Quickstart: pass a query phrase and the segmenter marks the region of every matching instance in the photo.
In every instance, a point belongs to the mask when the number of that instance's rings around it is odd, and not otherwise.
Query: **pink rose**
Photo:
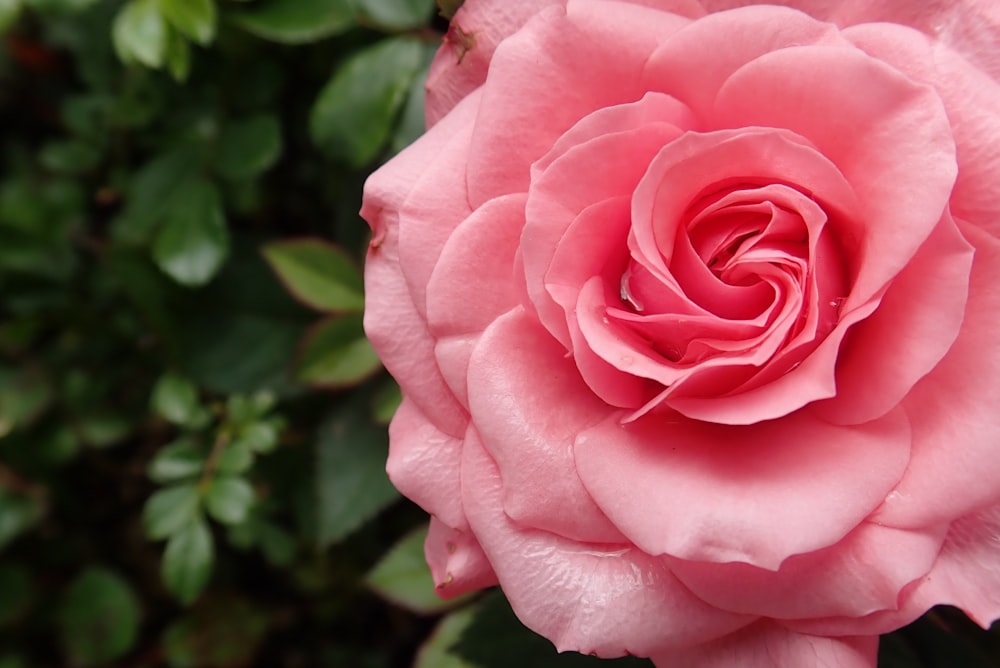
[[[466,0],[430,72],[427,135],[370,177],[363,212],[374,232],[367,265],[367,332],[406,396],[391,428],[390,476],[399,489],[433,515],[426,554],[443,597],[499,583],[522,621],[566,651],[652,657],[658,666],[873,666],[878,635],[905,625],[939,602],[959,606],[983,626],[1000,615],[1000,74],[1000,5],[990,0],[785,0],[780,7],[737,0]]]

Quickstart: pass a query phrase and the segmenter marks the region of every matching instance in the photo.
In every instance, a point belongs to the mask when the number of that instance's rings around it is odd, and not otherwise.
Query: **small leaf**
[[[195,516],[171,537],[167,544],[162,561],[161,574],[164,584],[182,603],[189,604],[201,593],[207,583],[214,562],[214,546],[212,536],[203,519],[199,516]]]
[[[312,42],[341,33],[354,25],[354,13],[349,0],[311,0],[307,2],[300,0],[268,0],[252,10],[236,15],[236,22],[246,30],[260,37],[273,41],[288,44],[300,44]]]
[[[168,27],[157,7],[155,0],[131,0],[119,11],[114,20],[112,28],[112,39],[115,50],[120,60],[125,63],[137,62],[155,69],[163,65],[167,51]]]
[[[166,61],[167,68],[173,78],[179,82],[185,82],[190,72],[191,64],[191,49],[188,42],[176,31],[171,31],[167,46]]]
[[[195,180],[201,156],[197,147],[189,144],[183,144],[158,155],[140,167],[128,184],[124,212],[116,222],[113,231],[115,241],[132,245],[146,245],[150,240],[155,227],[178,200],[186,196],[191,182]]]
[[[250,469],[254,460],[254,455],[252,450],[248,444],[238,440],[234,440],[226,445],[216,462],[216,467],[219,473],[225,474],[236,475],[244,473]]]
[[[15,538],[35,525],[41,518],[45,509],[45,505],[42,500],[36,497],[14,493],[0,486],[0,550]]]
[[[413,668],[477,668],[477,664],[469,663],[453,653],[452,649],[474,618],[476,607],[468,605],[445,616],[435,628],[428,640],[421,646],[414,664]]]
[[[310,120],[310,133],[313,141],[327,156],[357,168],[363,167],[375,159],[389,138],[399,111],[422,64],[424,47],[420,41],[407,37],[385,39],[373,46],[357,52],[343,63],[321,91],[311,111]]]
[[[447,601],[440,598],[435,592],[435,586],[424,556],[424,545],[427,535],[427,526],[412,531],[392,547],[366,576],[366,584],[386,599],[414,612],[425,614],[431,614],[454,606],[469,597],[461,597]]]
[[[295,541],[290,534],[276,525],[265,522],[259,524],[257,537],[259,546],[267,559],[272,564],[278,566],[285,566],[291,563],[295,557],[296,549]]]
[[[240,444],[259,454],[265,454],[273,451],[278,445],[280,432],[284,425],[281,419],[273,419],[266,421],[253,423],[246,426],[240,430],[236,439]]]
[[[363,282],[360,273],[345,253],[336,246],[318,239],[297,239],[266,244],[262,249],[263,255],[275,272],[294,296],[309,306],[322,311],[359,311],[364,307]]]
[[[317,538],[320,547],[324,548],[342,539],[397,499],[398,495],[385,474],[385,461],[388,450],[388,439],[385,430],[373,426],[364,419],[365,411],[349,405],[334,414],[321,428],[317,442],[316,488],[317,502],[315,507]]]
[[[151,406],[156,413],[168,421],[179,426],[200,427],[207,423],[208,415],[199,402],[198,391],[194,384],[182,377],[172,373],[167,373],[158,380],[153,390],[151,400]]]
[[[214,186],[206,181],[201,180],[190,183],[187,190],[166,213],[166,219],[153,245],[153,256],[160,268],[180,284],[194,287],[205,284],[216,274],[229,252],[229,236],[218,193]]]
[[[158,490],[146,502],[143,513],[143,522],[147,536],[154,540],[164,539],[175,534],[191,523],[197,515],[200,501],[198,488],[196,484],[181,484]]]
[[[203,471],[206,457],[202,449],[191,438],[182,438],[160,449],[149,465],[147,472],[151,479],[159,483],[165,483],[199,476]]]
[[[133,647],[138,635],[140,616],[139,603],[129,583],[114,572],[101,568],[90,568],[77,577],[63,596],[58,615],[62,646],[70,659],[68,663],[75,666],[89,666],[104,665],[121,657]]]
[[[329,318],[323,321],[308,334],[299,357],[295,374],[299,381],[315,386],[336,387],[355,385],[381,368],[380,360],[365,335],[360,314],[336,318]]]
[[[255,500],[255,493],[252,486],[243,478],[227,476],[221,476],[212,480],[205,497],[206,510],[215,519],[221,523],[229,525],[238,524],[246,520],[249,511]]]
[[[402,394],[398,384],[394,381],[391,381],[375,394],[373,409],[373,417],[377,424],[388,424],[391,420],[399,406],[402,400]]]
[[[249,179],[262,173],[272,166],[281,154],[282,148],[282,140],[280,126],[275,116],[268,114],[263,114],[243,120],[234,122],[224,126],[218,141],[218,151],[216,157],[216,168],[221,176],[234,181]]]
[[[365,23],[387,31],[400,31],[418,28],[428,23],[432,16],[434,5],[434,0],[354,0],[361,20]]]
[[[0,369],[0,438],[18,428],[27,426],[40,418],[53,401],[54,393],[51,383],[41,372],[33,368],[25,367],[18,370]]]
[[[214,39],[216,28],[216,8],[214,0],[157,0],[157,4],[164,17],[179,31],[194,41],[203,46],[210,44]]]
[[[390,150],[392,154],[398,153],[412,143],[426,131],[425,112],[425,85],[430,64],[435,52],[429,45],[425,45],[424,64],[411,83],[397,126],[391,137]]]

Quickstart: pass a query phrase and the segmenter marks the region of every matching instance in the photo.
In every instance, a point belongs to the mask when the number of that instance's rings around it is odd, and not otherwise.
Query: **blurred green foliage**
[[[175,667],[312,666],[455,668],[605,665],[595,658],[556,654],[549,643],[521,627],[500,595],[439,601],[422,558],[425,516],[396,493],[384,474],[387,423],[401,397],[363,335],[361,268],[368,230],[357,214],[364,176],[422,132],[423,75],[459,1],[400,0],[0,0],[0,309],[0,668],[59,666]],[[938,633],[904,630],[882,646],[885,666],[946,666],[950,655],[973,667],[998,657],[995,636],[973,633],[963,617],[945,611],[925,619]],[[630,658],[607,665],[650,665]]]

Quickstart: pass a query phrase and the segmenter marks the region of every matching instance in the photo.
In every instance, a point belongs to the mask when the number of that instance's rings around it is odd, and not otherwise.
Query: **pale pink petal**
[[[651,414],[624,426],[615,416],[579,433],[575,445],[577,470],[586,488],[603,511],[630,540],[646,553],[671,555],[683,559],[719,563],[738,561],[774,570],[788,557],[836,544],[877,507],[901,477],[909,456],[910,429],[903,411],[893,411],[880,420],[857,427],[835,427],[800,411],[780,420],[736,427],[694,421],[679,417]]]
[[[724,638],[688,649],[671,650],[652,657],[657,668],[784,668],[814,667],[819,668],[875,668],[877,659],[878,636],[861,636],[832,638],[795,633],[773,622],[761,621],[738,631]]]
[[[430,514],[438,517],[449,526],[460,529],[468,528],[461,502],[460,475],[462,440],[437,429],[410,398],[404,398],[394,416],[389,428],[390,446],[386,469],[391,482],[403,494],[419,505]]]
[[[526,191],[529,183],[529,165],[546,153],[560,135],[593,110],[638,100],[647,91],[638,81],[643,62],[653,49],[688,20],[677,15],[626,3],[595,0],[588,2],[569,2],[566,9],[553,7],[541,12],[497,48],[483,92],[483,101],[469,155],[468,186],[473,206],[505,193]]]
[[[924,531],[892,529],[864,521],[840,542],[827,548],[789,557],[776,572],[739,563],[718,564],[676,560],[671,567],[676,576],[701,599],[723,609],[773,618],[790,620],[839,615],[857,617],[881,610],[895,610],[902,591],[908,584],[924,576],[935,562],[946,530],[944,526]]]
[[[948,215],[942,222],[913,259],[894,280],[876,311],[851,329],[837,357],[837,396],[815,404],[811,409],[828,420],[842,424],[858,424],[877,417],[896,406],[920,378],[936,366],[958,336],[963,320],[968,293],[973,251]]]
[[[427,286],[427,314],[430,331],[436,337],[482,331],[498,316],[512,308],[517,302],[512,276],[515,256],[523,227],[525,195],[515,194],[489,201],[458,225],[445,244]]]
[[[479,93],[474,93],[462,100],[448,118],[427,132],[436,139],[427,146],[417,143],[406,149],[392,161],[411,161],[420,163],[421,175],[412,185],[401,203],[396,208],[399,233],[399,258],[400,268],[407,281],[415,305],[421,314],[426,314],[427,285],[443,247],[456,228],[473,212],[464,186],[470,138],[479,103]],[[441,183],[448,183],[450,187],[442,188]],[[420,150],[412,150],[412,146],[418,146]]]
[[[721,611],[698,600],[674,578],[662,560],[655,559],[626,544],[589,543],[566,539],[554,534],[514,523],[502,510],[504,480],[489,454],[473,436],[467,439],[463,463],[463,497],[472,528],[479,539],[517,616],[525,625],[553,641],[560,651],[571,650],[603,657],[616,657],[629,653],[645,657],[666,647],[710,641],[751,622],[754,618]]]
[[[842,172],[860,200],[860,218],[845,220],[839,241],[858,267],[851,292],[842,308],[850,310],[874,297],[908,262],[937,225],[947,205],[956,174],[955,151],[949,122],[939,97],[931,88],[917,84],[892,68],[855,49],[820,47],[791,47],[756,58],[728,78],[716,97],[715,120],[724,127],[755,125],[787,128],[810,140]],[[828,113],[833,107],[837,110],[835,123]]]
[[[469,401],[475,424],[484,444],[498,464],[503,476],[503,509],[514,521],[579,540],[601,542],[623,542],[622,536],[600,511],[586,492],[575,473],[572,445],[575,433],[599,420],[609,411],[584,385],[564,350],[537,322],[519,308],[499,318],[482,336],[469,363]]]
[[[819,22],[802,13],[772,6],[755,6],[723,15],[712,15],[691,23],[662,43],[645,65],[642,81],[645,89],[665,92],[678,98],[692,108],[698,117],[711,117],[719,89],[732,73],[754,59],[772,51],[794,45],[825,44],[846,44],[834,26]]]
[[[452,20],[449,31],[435,57],[428,74],[425,113],[428,127],[433,126],[461,100],[485,81],[492,56],[498,44],[519,29],[535,14],[551,5],[564,5],[566,0],[505,0],[498,2],[487,0],[466,0]]]
[[[425,541],[425,557],[429,565],[437,594],[444,599],[450,599],[468,592],[496,585],[497,579],[487,558],[474,535],[469,530],[456,530],[432,516],[427,537]]]
[[[376,236],[369,250],[365,268],[366,305],[364,319],[365,333],[385,366],[396,379],[403,390],[439,429],[453,436],[459,436],[466,431],[467,415],[449,388],[434,361],[434,341],[427,330],[426,323],[413,304],[412,297],[399,267],[395,224],[385,222],[391,216],[386,213],[378,216],[378,225],[374,224]]]
[[[1000,355],[996,354],[997,334],[1000,330],[1000,240],[958,220],[960,229],[976,249],[969,288],[969,298],[961,331],[950,351],[936,368],[915,386],[903,403],[912,425],[913,451],[905,476],[873,518],[889,526],[920,527],[966,515],[1000,502],[1000,445],[997,440],[1000,429],[1000,382]]]
[[[915,80],[932,85],[942,98],[952,126],[959,172],[951,197],[951,210],[956,217],[975,223],[1000,237],[1000,183],[995,175],[1000,171],[1000,77],[993,79],[973,67],[954,51],[916,32],[899,27],[881,24],[860,26],[846,30],[845,36],[868,53],[889,63]],[[1000,54],[995,42],[990,46],[994,55]],[[995,27],[1000,31],[1000,13]]]

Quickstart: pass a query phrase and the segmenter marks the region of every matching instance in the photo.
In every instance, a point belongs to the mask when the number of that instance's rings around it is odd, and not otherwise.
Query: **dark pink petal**
[[[694,421],[679,417],[651,414],[624,426],[616,415],[578,434],[574,448],[578,473],[594,500],[618,528],[643,551],[697,561],[724,563],[738,561],[775,571],[786,558],[836,544],[877,507],[901,477],[911,450],[909,426],[903,411],[894,411],[878,421],[856,427],[837,427],[798,411],[780,420],[736,427]]]
[[[903,403],[912,425],[914,449],[905,476],[873,518],[889,526],[920,527],[966,515],[1000,502],[1000,450],[998,446],[1000,393],[1000,357],[997,353],[997,334],[1000,330],[1000,241],[983,231],[958,221],[960,230],[976,249],[969,288],[969,296],[961,331],[953,346],[938,366],[914,387]]]
[[[815,667],[834,668],[875,668],[877,659],[878,636],[848,636],[836,638],[807,635],[788,630],[774,622],[762,621],[738,631],[724,638],[688,649],[671,650],[652,657],[657,668],[781,668]]]
[[[432,424],[411,399],[405,398],[396,412],[390,425],[390,447],[387,465],[387,473],[394,486],[403,494],[419,505],[430,514],[436,516],[450,526],[460,529],[468,528],[461,502],[460,475],[462,440],[440,431]]]
[[[755,125],[788,128],[813,143],[825,157],[833,162],[852,186],[860,204],[860,217],[844,220],[838,241],[857,267],[852,288],[842,307],[848,311],[876,296],[909,261],[936,226],[946,208],[956,175],[955,148],[948,119],[938,95],[930,88],[918,84],[881,62],[853,48],[791,47],[761,56],[745,65],[726,80],[715,101],[715,120],[724,127]],[[838,110],[832,118],[829,109]]]
[[[609,410],[584,385],[564,350],[521,307],[499,318],[482,336],[469,363],[469,401],[475,424],[485,446],[493,456],[503,475],[503,508],[513,521],[582,541],[624,542],[621,535],[595,505],[576,476],[572,447],[573,438],[579,430],[597,422]]]
[[[555,6],[539,13],[519,31],[497,47],[483,91],[483,101],[469,155],[468,184],[473,206],[502,194],[527,191],[530,164],[543,156],[564,132],[593,110],[638,100],[647,91],[638,81],[642,64],[655,47],[689,20],[677,15],[627,3],[594,1],[569,3],[565,10]]]
[[[552,640],[560,651],[572,650],[604,657],[616,657],[629,653],[644,657],[668,647],[707,642],[750,623],[754,618],[721,611],[698,600],[674,578],[663,561],[649,556],[627,544],[585,543],[514,523],[503,511],[503,488],[507,483],[489,455],[473,436],[467,439],[463,463],[463,496],[471,525],[481,543],[517,616],[530,628]]]
[[[776,572],[740,563],[719,564],[676,560],[672,566],[674,574],[701,599],[722,609],[780,619],[797,619],[839,615],[857,617],[881,610],[895,610],[903,587],[927,574],[937,557],[946,530],[944,526],[925,531],[892,529],[867,522],[863,522],[840,542],[827,548],[789,557]]]
[[[492,586],[498,583],[491,566],[474,535],[467,530],[456,530],[432,516],[428,533],[425,543],[425,556],[431,571],[436,593],[443,599],[450,599],[465,593]]]

